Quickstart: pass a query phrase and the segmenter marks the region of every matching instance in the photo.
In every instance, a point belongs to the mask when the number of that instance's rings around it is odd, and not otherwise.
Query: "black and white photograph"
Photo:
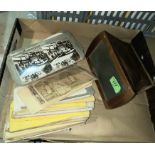
[[[54,42],[53,42],[50,44],[46,44],[42,46],[33,47],[30,49],[24,51],[23,53],[13,57],[12,59],[16,68],[17,71],[22,81],[27,82],[29,82],[40,78],[48,74],[56,71],[73,64],[80,59],[80,56],[69,40],[60,41],[62,40]]]

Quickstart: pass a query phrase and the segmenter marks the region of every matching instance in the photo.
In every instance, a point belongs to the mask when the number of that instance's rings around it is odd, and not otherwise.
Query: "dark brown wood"
[[[145,72],[150,80],[150,81],[153,85],[155,81],[155,68],[151,55],[149,51],[149,49],[147,45],[147,43],[144,37],[142,32],[139,32],[131,41],[131,45],[134,50],[134,51],[138,58],[142,66],[145,71]]]
[[[148,65],[150,64],[145,65],[141,60],[140,55],[139,53],[141,48],[135,46],[138,41],[137,46],[140,46],[140,39],[145,38],[140,34],[136,35],[135,39],[132,40],[131,43],[127,43],[118,39],[116,37],[105,31],[103,31],[93,40],[88,49],[86,53],[86,58],[91,69],[93,73],[97,76],[97,70],[98,69],[91,65],[93,60],[90,57],[96,49],[99,43],[102,44],[107,47],[111,60],[119,77],[124,89],[123,90],[119,95],[117,94],[111,98],[107,99],[104,91],[106,88],[103,89],[99,78],[96,82],[104,103],[105,103],[106,108],[114,108],[122,105],[127,103],[129,101],[140,91],[145,90],[152,86],[153,84],[153,78],[149,75],[153,76],[154,70],[153,72],[154,67],[151,60],[151,71],[148,71]],[[143,51],[143,55],[146,59],[148,57],[144,54],[149,52],[147,48],[146,47],[146,43],[145,46],[146,51]],[[105,64],[103,61],[101,66]],[[149,60],[151,59],[152,60],[150,56],[149,55]],[[139,40],[138,36],[141,36]],[[144,40],[141,42],[144,43]],[[100,62],[95,62],[98,63]],[[149,73],[151,72],[152,74]],[[108,73],[103,73],[106,74]]]
[[[122,41],[108,33],[107,32],[109,40],[117,57],[118,60],[122,67],[127,79],[128,79],[131,86],[134,92],[136,93],[142,90],[144,90],[149,87],[149,86],[153,84],[151,79],[147,71],[143,65],[142,66],[141,60],[137,54],[137,50],[136,52],[137,46],[141,46],[140,45],[140,44],[138,45],[139,41],[137,44],[137,45],[133,46],[133,45],[131,42],[130,44]],[[145,50],[144,53],[146,53]],[[137,34],[136,37],[137,39]],[[139,37],[139,34],[138,35]]]

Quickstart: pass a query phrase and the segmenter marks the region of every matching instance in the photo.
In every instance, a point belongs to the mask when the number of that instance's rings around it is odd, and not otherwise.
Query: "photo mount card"
[[[60,101],[60,102],[64,103],[62,102],[71,101],[72,101],[82,98],[88,97],[94,95],[95,91],[92,86],[90,86],[88,87],[78,91],[70,96],[67,97]]]
[[[18,100],[19,100],[25,104],[31,113],[35,113],[45,108],[50,105],[59,101],[81,89],[91,86],[93,81],[95,80],[95,77],[84,69],[76,65],[70,67],[55,74],[48,76],[47,77],[35,82],[30,85],[26,86],[18,87],[15,88],[16,94],[18,96]]]
[[[36,44],[32,45],[28,48],[27,48],[16,50],[12,52],[8,55],[7,64],[8,67],[14,81],[19,85],[25,85],[37,80],[38,80],[52,73],[54,73],[62,69],[74,64],[84,58],[84,51],[83,49],[72,35],[68,32],[60,32],[62,33],[57,33],[46,39]]]
[[[94,108],[94,102],[77,102],[79,103],[75,103],[69,104],[71,103],[67,104],[70,106],[66,107],[64,105],[61,109],[61,107],[57,107],[52,109],[52,108],[51,106],[48,110],[48,108],[44,110],[44,109],[40,111],[37,113],[33,114],[29,113],[29,112],[27,108],[23,109],[20,111],[15,113],[14,111],[13,114],[13,118],[22,118],[29,117],[44,116],[50,115],[61,114],[76,112],[89,111],[93,110]],[[13,104],[14,106],[14,103]]]
[[[71,96],[64,98],[63,100],[57,101],[59,102],[55,104],[67,104],[65,103],[71,104],[77,102],[94,102],[95,100],[95,98],[93,98],[94,90],[92,87],[93,86],[88,86],[90,87],[87,87],[78,91],[75,91],[77,92],[70,95]],[[14,99],[13,97],[14,105],[14,113],[17,113],[23,110],[23,109],[27,109],[27,108],[23,101],[18,97],[18,93],[17,95],[16,91],[14,91]]]

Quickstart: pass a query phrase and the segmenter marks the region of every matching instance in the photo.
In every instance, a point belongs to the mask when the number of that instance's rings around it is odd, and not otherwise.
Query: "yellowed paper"
[[[89,113],[88,111],[82,112],[78,112],[63,114],[52,115],[42,116],[33,117],[19,118],[13,118],[12,116],[13,108],[13,104],[11,104],[10,109],[10,124],[9,131],[12,132],[18,131],[21,130],[25,130],[25,129],[37,127],[49,124],[50,123],[54,123],[70,119],[75,118],[89,117]]]
[[[24,102],[31,113],[35,113],[49,106],[53,103],[55,103],[66,97],[71,94],[83,88],[87,87],[91,85],[93,80],[94,80],[94,77],[86,71],[80,68],[80,67],[75,66],[63,71],[56,74],[43,79],[31,85],[22,87],[16,88],[16,93],[22,102]]]

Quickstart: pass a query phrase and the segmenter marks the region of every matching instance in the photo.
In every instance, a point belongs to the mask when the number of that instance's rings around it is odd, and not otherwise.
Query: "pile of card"
[[[82,68],[77,66],[75,63],[83,59],[84,58],[84,54],[83,50],[71,34],[66,32],[62,32],[54,35],[44,40],[25,49],[20,49],[13,52],[8,55],[7,64],[13,80],[15,81],[15,87],[13,91],[13,100],[10,105],[10,107],[6,121],[4,129],[4,141],[14,141],[21,140],[29,138],[38,137],[38,136],[48,134],[52,132],[57,132],[69,128],[74,125],[85,122],[89,117],[89,111],[94,108],[94,91],[92,87],[92,83],[95,79],[94,76],[87,71]]]
[[[85,70],[77,66],[72,66],[67,69],[60,72],[56,74],[48,76],[47,77],[26,86],[22,86],[14,88],[14,99],[10,105],[10,111],[5,125],[4,136],[5,141],[15,141],[29,138],[36,137],[54,132],[59,131],[70,128],[72,126],[80,123],[84,123],[89,118],[90,112],[94,107],[94,102],[95,100],[94,95],[94,91],[92,87],[92,83],[95,77],[93,76]]]

